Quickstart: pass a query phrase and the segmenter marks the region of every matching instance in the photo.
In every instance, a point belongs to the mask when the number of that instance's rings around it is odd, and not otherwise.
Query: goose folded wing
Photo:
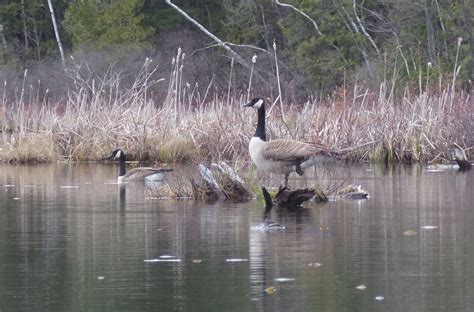
[[[125,176],[127,178],[132,178],[130,179],[137,178],[141,178],[155,174],[160,173],[165,173],[171,171],[172,171],[172,169],[164,168],[142,167],[138,167],[140,168],[134,168],[128,171]]]
[[[266,159],[278,161],[292,161],[303,160],[312,156],[318,154],[319,150],[318,146],[308,143],[282,139],[283,140],[276,140],[268,142],[267,143],[264,150],[263,155]]]

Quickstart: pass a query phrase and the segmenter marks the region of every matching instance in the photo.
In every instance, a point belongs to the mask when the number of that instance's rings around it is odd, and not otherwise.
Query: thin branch
[[[270,52],[262,48],[257,47],[252,45],[244,44],[236,44],[229,42],[224,42],[226,45],[238,47],[247,48],[253,49],[258,51],[264,53],[273,58],[273,54]],[[195,50],[189,55],[192,56],[197,53],[208,49],[221,46],[222,45],[218,43],[216,44],[210,44],[204,47]],[[288,65],[280,60],[278,60],[278,63],[287,71],[293,75],[294,75],[294,73]]]
[[[307,14],[301,10],[293,6],[293,5],[282,3],[278,0],[274,1],[279,5],[283,7],[288,7],[292,9],[302,15],[309,20],[310,20],[314,27],[318,35],[323,35],[319,28],[319,27],[315,21]],[[340,56],[344,61],[345,64],[348,64],[347,60],[344,55],[340,50],[335,44],[331,42],[330,45],[332,47],[338,52]]]
[[[272,54],[268,51],[262,48],[257,47],[252,45],[244,44],[236,44],[228,42],[222,42],[226,45],[237,47],[249,48],[252,49],[262,52],[271,56]],[[218,44],[212,44],[208,45],[205,47],[194,50],[190,55],[191,56],[200,51],[215,47],[219,47],[223,45],[220,43],[216,43]]]
[[[371,34],[368,34],[363,25],[357,13],[356,4],[356,0],[353,0],[353,10],[357,21],[362,32],[367,38],[376,51],[378,56],[379,54],[380,56],[380,52],[376,44],[370,35]]]
[[[279,0],[275,0],[275,2],[279,5],[283,7],[288,7],[294,10],[299,13],[305,17],[310,21],[311,21],[314,26],[316,30],[319,35],[322,35],[321,30],[320,32],[319,27],[315,21],[308,15],[306,13],[290,4],[281,3]]]

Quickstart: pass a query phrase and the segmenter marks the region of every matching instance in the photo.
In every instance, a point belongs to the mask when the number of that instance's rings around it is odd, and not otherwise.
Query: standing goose
[[[287,188],[288,184],[288,180],[290,173],[294,171],[299,175],[303,175],[303,169],[314,164],[316,160],[329,158],[334,155],[329,151],[321,146],[314,144],[307,143],[286,139],[282,139],[270,141],[266,141],[265,118],[265,104],[263,98],[255,98],[243,106],[256,108],[258,112],[258,121],[256,130],[254,135],[251,139],[249,145],[249,150],[252,161],[258,169],[266,172],[275,173],[284,175],[284,187]]]
[[[126,156],[124,152],[120,149],[115,149],[110,156],[105,158],[109,160],[114,159],[119,159],[119,169],[118,182],[141,181],[162,181],[166,173],[171,171],[174,169],[164,168],[140,167],[134,168],[127,172],[126,171]]]

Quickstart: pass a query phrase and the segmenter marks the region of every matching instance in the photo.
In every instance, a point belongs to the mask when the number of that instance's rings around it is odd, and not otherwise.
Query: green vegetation
[[[278,49],[282,79],[297,90],[299,96],[304,95],[328,94],[348,81],[360,80],[377,86],[388,70],[394,71],[401,83],[417,80],[419,75],[428,75],[426,64],[430,63],[432,67],[429,74],[433,80],[442,74],[451,73],[456,59],[459,67],[458,80],[466,89],[474,79],[474,8],[468,1],[408,3],[390,0],[373,0],[360,2],[356,0],[328,1],[316,0],[287,0],[282,2],[274,0],[221,1],[213,0],[199,1],[177,0],[174,2],[211,32],[223,40],[231,43],[249,45],[263,49],[237,48],[240,55],[250,58],[254,52],[263,58],[273,54],[272,46],[275,40]],[[158,55],[169,52],[169,41],[174,45],[173,50],[180,46],[184,47],[187,54],[195,52],[198,56],[205,53],[221,66],[230,62],[229,58],[222,58],[222,51],[214,47],[197,51],[213,41],[163,1],[133,0],[90,0],[76,1],[54,0],[53,4],[61,38],[67,54],[73,54],[85,46],[98,51],[125,50],[138,46],[151,47]],[[30,64],[59,56],[48,7],[43,0],[8,0],[0,3],[0,64],[7,66],[26,67]],[[263,75],[269,66],[257,67],[257,71]],[[218,78],[225,79],[223,72],[214,71]],[[464,38],[458,52],[457,47],[458,38]]]
[[[71,34],[72,41],[74,46],[85,44],[101,48],[112,45],[125,47],[142,43],[147,39],[152,32],[151,27],[148,27],[143,24],[144,14],[140,12],[143,8],[144,0],[126,0],[106,2],[99,2],[95,0],[85,0],[79,2],[71,3],[65,13],[65,22],[67,33]]]

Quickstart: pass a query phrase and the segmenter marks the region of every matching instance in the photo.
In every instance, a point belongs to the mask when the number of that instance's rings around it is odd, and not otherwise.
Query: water
[[[140,184],[121,187],[113,183],[117,167],[93,164],[77,165],[57,164],[44,166],[0,166],[0,311],[328,311],[474,311],[474,172],[460,173],[453,170],[430,172],[422,167],[396,167],[392,170],[368,166],[344,167],[335,174],[362,185],[372,196],[367,200],[344,200],[320,204],[310,203],[298,211],[276,209],[266,216],[261,202],[255,200],[243,203],[219,202],[206,204],[189,200],[151,200],[146,188]],[[285,225],[285,231],[269,232],[253,230],[266,217]],[[417,235],[403,235],[410,230]]]

